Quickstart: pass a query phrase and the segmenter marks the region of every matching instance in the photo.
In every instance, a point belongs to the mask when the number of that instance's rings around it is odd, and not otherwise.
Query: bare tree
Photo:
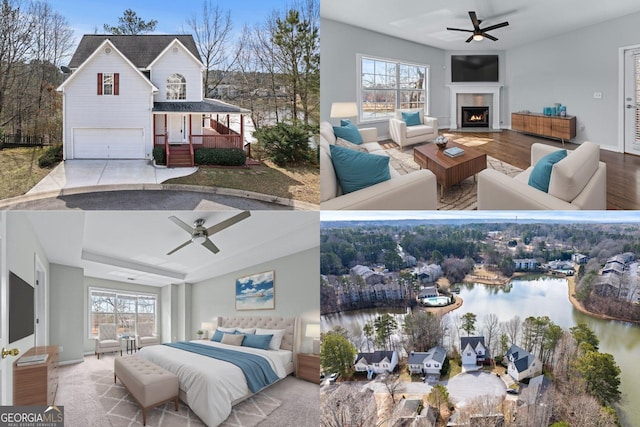
[[[503,326],[505,334],[507,335],[512,345],[518,343],[519,335],[521,330],[522,324],[520,317],[516,315],[511,319],[504,324]]]
[[[395,374],[390,374],[384,378],[383,382],[387,391],[392,399],[393,404],[397,403],[396,402],[396,396],[404,392],[405,390],[405,385],[401,380],[399,375]]]
[[[323,427],[342,427],[346,426],[359,427],[376,427],[381,425],[377,415],[377,409],[373,391],[369,389],[360,390],[360,387],[352,387],[348,384],[341,384],[336,386],[326,387],[322,389],[320,397],[321,409],[321,416],[320,425]]]
[[[485,342],[487,346],[490,350],[492,355],[497,353],[496,349],[499,342],[498,338],[499,336],[499,319],[497,315],[493,313],[490,313],[484,317],[483,332],[484,332]]]

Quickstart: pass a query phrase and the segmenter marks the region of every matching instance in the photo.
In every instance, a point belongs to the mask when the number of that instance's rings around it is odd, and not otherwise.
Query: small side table
[[[131,354],[138,351],[137,350],[135,343],[136,341],[135,337],[128,337],[123,339],[126,343],[126,352],[127,354]]]
[[[297,354],[297,364],[296,377],[311,382],[318,384],[320,383],[320,355],[314,354],[302,353]]]

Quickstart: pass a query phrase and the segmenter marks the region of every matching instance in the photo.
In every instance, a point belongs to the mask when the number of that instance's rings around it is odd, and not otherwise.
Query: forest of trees
[[[251,117],[256,129],[279,122],[298,123],[312,130],[319,124],[319,2],[315,0],[300,0],[273,12],[260,24],[247,26],[238,32],[233,32],[233,15],[211,0],[203,0],[201,8],[185,15],[184,33],[193,34],[207,71],[204,77],[207,94],[227,80],[235,85],[237,93],[236,103],[252,111]],[[77,42],[66,18],[54,10],[47,1],[29,0],[0,0],[0,126],[0,133],[44,136],[52,142],[60,142],[62,135],[62,99],[56,89],[64,79],[60,67],[67,63]],[[109,34],[140,34],[152,32],[158,22],[153,19],[144,20],[129,8],[124,12],[117,25],[95,23],[96,34],[100,25]]]

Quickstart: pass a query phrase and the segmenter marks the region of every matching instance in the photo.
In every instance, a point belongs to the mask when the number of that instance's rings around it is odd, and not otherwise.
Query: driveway
[[[458,405],[463,405],[467,402],[477,397],[487,395],[504,397],[506,393],[506,387],[503,381],[494,374],[481,371],[476,372],[462,373],[443,383],[447,387],[452,401]]]
[[[159,184],[169,179],[190,175],[198,170],[198,167],[186,168],[157,168],[148,160],[66,160],[58,165],[44,178],[25,194],[30,195],[73,188],[99,186],[131,184]]]

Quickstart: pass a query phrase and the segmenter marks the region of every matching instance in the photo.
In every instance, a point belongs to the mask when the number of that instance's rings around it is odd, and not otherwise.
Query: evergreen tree
[[[334,332],[330,332],[324,335],[321,347],[321,364],[326,371],[333,373],[337,373],[345,379],[349,379],[353,374],[353,367],[355,359],[357,353],[355,347],[348,341],[346,337],[339,333]]]
[[[468,312],[461,316],[462,324],[461,328],[467,333],[467,336],[470,336],[475,330],[475,325],[477,320],[477,316],[473,313]]]
[[[594,351],[588,351],[579,357],[576,363],[576,368],[586,382],[588,392],[597,399],[604,405],[618,402],[621,398],[621,393],[619,389],[620,383],[620,375],[621,371],[611,354]]]
[[[157,20],[153,20],[145,21],[137,15],[137,13],[131,9],[128,9],[124,11],[122,16],[118,18],[119,25],[115,26],[112,26],[108,24],[104,24],[104,30],[110,34],[119,35],[137,35],[149,33],[154,31],[157,24]]]

